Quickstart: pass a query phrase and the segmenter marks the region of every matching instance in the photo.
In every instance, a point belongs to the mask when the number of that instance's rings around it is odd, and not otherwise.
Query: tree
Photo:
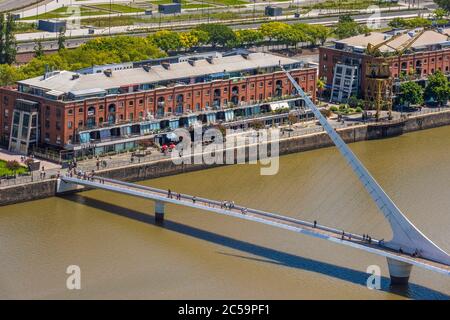
[[[327,27],[322,25],[314,25],[315,29],[315,31],[314,31],[318,41],[321,43],[319,44],[323,46],[327,40],[330,36],[332,32],[331,32],[330,28]]]
[[[189,32],[198,39],[198,45],[204,45],[209,43],[209,34],[202,30],[194,29]]]
[[[43,56],[44,55],[44,51],[42,45],[42,40],[40,39],[38,39],[34,48],[34,56],[38,58]]]
[[[299,42],[303,42],[307,41],[307,38],[305,34],[301,29],[295,28],[292,27],[288,25],[288,27],[281,31],[278,36],[278,41],[284,44],[286,44],[287,47],[291,46],[295,46],[296,47]]]
[[[15,21],[13,17],[9,12],[6,18],[6,22],[4,28],[4,63],[11,64],[15,62],[17,48],[16,50],[16,42],[14,34],[15,28]]]
[[[361,34],[370,32],[369,28],[365,25],[360,25],[356,22],[353,19],[350,15],[344,15],[339,17],[339,21],[337,25],[334,30],[335,35],[340,39],[346,38],[354,36]]]
[[[259,29],[263,36],[269,39],[269,41],[276,40],[281,38],[283,33],[290,29],[290,25],[281,22],[277,22],[273,22],[263,23],[260,27]]]
[[[179,35],[181,47],[185,48],[187,50],[192,48],[193,47],[198,45],[199,41],[199,40],[196,35],[190,32],[183,32],[179,34]]]
[[[65,34],[65,29],[66,28],[62,27],[59,29],[58,40],[58,51],[65,49],[65,39],[66,41]]]
[[[400,103],[404,105],[408,106],[412,104],[415,105],[419,105],[423,104],[424,100],[423,97],[424,91],[422,87],[418,84],[415,82],[411,81],[409,82],[405,82],[400,85],[400,90],[401,94],[400,99]]]
[[[450,97],[450,85],[448,80],[444,74],[440,70],[434,74],[428,77],[428,83],[425,89],[424,95],[426,100],[435,102],[441,106],[446,104]]]
[[[154,44],[161,49],[167,52],[172,50],[173,51],[179,50],[182,46],[181,40],[180,38],[180,34],[176,32],[167,30],[161,30],[152,35],[151,38]]]
[[[6,64],[1,64],[0,67],[0,86],[6,86],[15,84],[15,82],[21,80],[25,78],[23,73],[17,67]]]
[[[207,33],[209,38],[209,42],[214,48],[218,45],[225,47],[227,44],[236,42],[236,36],[232,29],[226,25],[220,24],[200,24],[196,29]]]
[[[4,56],[5,44],[4,34],[5,24],[5,17],[3,13],[1,13],[0,16],[0,64],[4,64],[5,62],[5,54]]]
[[[258,30],[246,29],[241,29],[243,30],[238,30],[235,32],[237,45],[246,47],[247,46],[254,45],[262,41],[264,37],[263,37],[262,33]]]
[[[440,7],[448,12],[450,12],[450,2],[447,0],[434,0],[435,3],[440,6]]]

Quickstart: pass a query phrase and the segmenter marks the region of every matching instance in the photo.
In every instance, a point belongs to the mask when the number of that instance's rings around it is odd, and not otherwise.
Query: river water
[[[408,288],[390,288],[386,263],[384,258],[276,228],[183,207],[167,206],[164,227],[153,224],[153,202],[100,191],[89,191],[74,195],[50,198],[26,203],[0,207],[0,298],[34,298],[47,299],[60,298],[215,299],[406,299],[450,299],[450,281],[448,277],[414,267]],[[273,176],[261,176],[259,165],[235,165],[147,181],[143,184],[220,200],[231,199],[240,204],[341,228],[345,230],[369,234],[373,237],[390,239],[390,228],[334,147],[281,157],[279,173]],[[351,147],[401,209],[422,231],[445,250],[450,251],[450,126],[408,134],[390,139],[355,143]],[[66,267],[77,264],[81,270],[81,290],[66,290]],[[381,290],[369,290],[366,286],[368,265],[379,265],[382,273]]]

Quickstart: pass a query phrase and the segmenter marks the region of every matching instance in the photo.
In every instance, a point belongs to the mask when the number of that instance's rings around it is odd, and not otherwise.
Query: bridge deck
[[[347,232],[340,230],[317,224],[277,214],[267,212],[238,205],[235,205],[231,208],[225,207],[223,202],[189,195],[172,192],[169,198],[168,191],[116,180],[98,177],[93,177],[86,179],[64,176],[60,179],[67,183],[111,191],[152,200],[186,206],[257,222],[277,227],[342,244],[396,260],[408,263],[433,271],[445,274],[450,276],[450,266],[437,262],[395,251],[383,245],[383,241],[372,239],[370,243],[365,239],[361,235]]]

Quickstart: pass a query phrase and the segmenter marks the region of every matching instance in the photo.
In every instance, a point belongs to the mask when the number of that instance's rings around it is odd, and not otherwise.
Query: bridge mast
[[[385,246],[397,251],[401,249],[403,252],[412,254],[416,251],[421,257],[448,265],[450,265],[450,256],[435,244],[413,225],[388,196],[364,166],[329,123],[319,110],[294,79],[282,66],[280,66],[296,89],[298,94],[304,99],[306,105],[311,109],[315,116],[347,162],[374,201],[389,223],[393,233],[393,239],[385,243]],[[393,265],[388,259],[389,268],[391,272],[391,279],[394,279],[392,273],[398,274],[398,278],[406,279],[405,274],[409,275],[410,265]]]

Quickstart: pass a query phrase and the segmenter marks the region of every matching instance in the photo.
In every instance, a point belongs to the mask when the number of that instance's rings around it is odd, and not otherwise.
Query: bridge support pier
[[[160,224],[162,224],[164,221],[164,206],[165,208],[164,202],[159,201],[155,201],[155,223]]]
[[[388,267],[390,275],[391,283],[391,285],[407,285],[408,283],[412,267],[412,265],[407,263],[387,258]]]

